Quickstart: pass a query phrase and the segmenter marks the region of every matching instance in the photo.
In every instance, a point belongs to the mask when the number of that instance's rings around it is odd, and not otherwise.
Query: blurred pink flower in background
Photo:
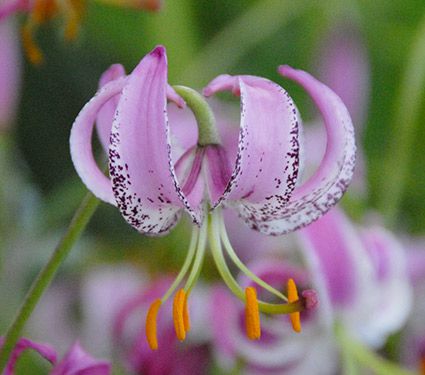
[[[14,375],[14,372],[16,364],[23,351],[29,349],[33,349],[52,364],[55,365],[49,373],[51,375],[107,375],[111,374],[111,366],[109,362],[102,360],[98,360],[92,357],[82,349],[78,342],[74,343],[74,344],[65,355],[60,362],[57,362],[56,350],[46,344],[37,343],[26,338],[21,338],[15,347],[4,371],[4,375]],[[0,348],[4,339],[0,338]]]
[[[15,25],[12,19],[7,21],[0,21],[0,134],[9,129],[15,119],[18,102],[20,88],[21,74],[21,60],[18,37]]]
[[[288,278],[292,276],[303,289],[313,288],[318,292],[319,306],[314,310],[301,313],[303,332],[289,339],[290,327],[286,317],[263,317],[263,337],[257,342],[248,341],[243,333],[242,319],[243,311],[225,291],[216,288],[211,304],[215,349],[218,360],[228,368],[232,368],[240,357],[248,367],[248,373],[256,374],[271,373],[303,374],[307,373],[324,374],[335,373],[338,366],[339,344],[334,331],[335,324],[340,324],[351,337],[373,348],[380,348],[391,333],[397,332],[406,322],[412,306],[412,291],[408,277],[406,252],[397,239],[382,227],[374,226],[366,228],[356,227],[338,208],[334,208],[322,218],[297,233],[293,245],[299,249],[288,249],[288,243],[282,239],[279,247],[276,240],[263,237],[261,242],[257,239],[261,234],[244,230],[242,235],[246,244],[256,244],[257,258],[251,258],[250,268],[262,279],[277,288],[282,288]],[[246,277],[242,277],[242,285],[253,285]],[[296,255],[301,249],[302,259]],[[221,312],[213,306],[220,306]],[[237,248],[242,254],[244,249]]]

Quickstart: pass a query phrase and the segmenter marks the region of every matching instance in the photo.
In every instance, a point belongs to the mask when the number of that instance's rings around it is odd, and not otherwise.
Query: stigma
[[[201,227],[193,226],[192,237],[184,264],[170,287],[161,299],[154,300],[148,311],[146,319],[146,335],[149,346],[152,350],[158,350],[157,329],[157,317],[161,306],[173,295],[172,318],[176,336],[179,341],[184,341],[190,329],[189,302],[189,296],[200,275],[207,247],[209,248],[220,276],[232,294],[245,304],[245,325],[247,337],[251,340],[259,340],[261,336],[261,314],[288,314],[293,330],[297,333],[301,332],[301,325],[300,312],[315,306],[317,301],[316,293],[310,290],[302,292],[299,296],[296,284],[293,279],[289,279],[286,286],[287,295],[276,289],[254,274],[238,257],[232,247],[226,231],[221,209],[219,208],[209,213]],[[255,286],[250,286],[243,288],[233,276],[226,262],[225,254],[241,272],[247,276]],[[257,288],[261,288],[279,299],[280,303],[264,302],[257,297]],[[185,284],[181,286],[185,278]]]

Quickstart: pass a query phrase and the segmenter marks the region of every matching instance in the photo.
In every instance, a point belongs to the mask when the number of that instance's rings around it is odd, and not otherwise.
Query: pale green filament
[[[219,215],[220,227],[220,234],[222,242],[227,253],[236,266],[249,278],[260,286],[276,296],[288,302],[287,297],[267,283],[254,274],[249,268],[247,268],[239,258],[232,247],[229,239],[227,233],[222,215],[219,208],[220,211],[216,214]]]
[[[221,245],[220,230],[220,218],[222,217],[217,214],[209,214],[208,219],[208,227],[209,241],[214,260],[221,276],[228,287],[236,297],[245,302],[245,294],[240,286],[232,275],[225,261]],[[272,314],[286,314],[303,310],[303,306],[301,300],[293,303],[275,304],[259,301],[259,308],[261,312]]]
[[[194,257],[195,251],[197,247],[199,234],[199,229],[195,226],[192,231],[192,235],[191,240],[186,258],[182,267],[179,273],[170,287],[162,298],[161,301],[162,304],[169,298],[178,286],[185,276]]]
[[[198,279],[201,272],[204,257],[206,248],[207,238],[207,224],[208,223],[204,222],[200,230],[196,255],[192,268],[187,281],[184,288],[187,293],[191,293],[190,292]]]

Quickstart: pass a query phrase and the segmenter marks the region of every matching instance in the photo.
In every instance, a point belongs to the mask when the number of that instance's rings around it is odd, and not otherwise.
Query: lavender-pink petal
[[[163,234],[170,230],[177,222],[181,208],[186,208],[192,215],[194,221],[199,223],[202,219],[202,211],[198,207],[192,208],[177,180],[171,156],[171,146],[167,114],[167,61],[164,47],[159,46],[143,58],[139,64],[129,76],[117,108],[111,135],[111,142],[109,150],[109,169],[113,184],[113,190],[120,211],[129,224],[142,233],[157,234]]]
[[[77,341],[66,354],[62,360],[54,367],[50,374],[51,375],[111,375],[111,365],[108,361],[95,359],[92,356],[85,352]]]

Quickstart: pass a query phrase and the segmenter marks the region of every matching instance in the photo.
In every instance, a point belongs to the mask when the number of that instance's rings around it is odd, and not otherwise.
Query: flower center
[[[173,319],[177,338],[181,341],[185,339],[186,335],[190,328],[188,304],[188,298],[200,274],[207,245],[211,250],[214,261],[223,280],[233,294],[246,304],[246,330],[248,338],[255,340],[260,338],[261,334],[260,321],[260,312],[271,314],[289,314],[295,332],[300,332],[301,328],[299,312],[309,307],[310,294],[299,298],[295,282],[291,278],[287,284],[288,297],[258,277],[239,259],[231,245],[225,227],[224,221],[220,207],[208,214],[201,228],[194,226],[191,241],[185,261],[177,277],[162,298],[153,302],[149,309],[146,320],[146,334],[149,345],[152,350],[156,350],[158,346],[156,335],[156,319],[159,308],[177,289],[187,275],[186,282],[183,287],[179,289],[175,295],[173,305]],[[232,275],[226,261],[224,251],[237,268],[256,284],[278,297],[284,303],[268,303],[257,299],[257,293],[254,287],[243,288]]]

